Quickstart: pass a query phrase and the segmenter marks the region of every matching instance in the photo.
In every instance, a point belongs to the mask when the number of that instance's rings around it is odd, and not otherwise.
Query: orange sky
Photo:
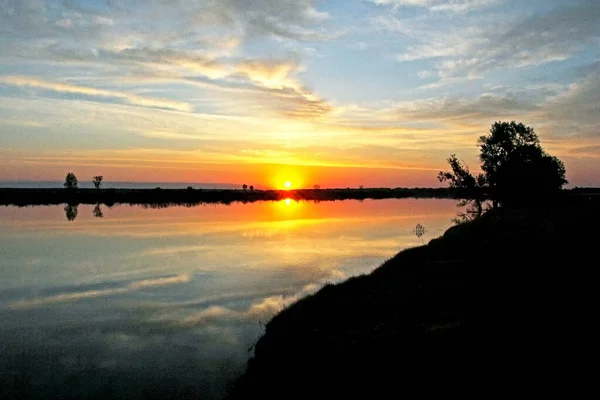
[[[475,171],[477,167],[476,138],[487,133],[492,122],[517,120],[535,128],[545,150],[564,161],[571,186],[600,186],[600,65],[598,61],[600,30],[598,2],[550,2],[543,0],[521,2],[454,0],[348,0],[353,4],[308,0],[274,2],[270,0],[191,2],[149,0],[143,3],[76,0],[68,2],[36,2],[36,7],[20,6],[21,2],[9,2],[0,14],[0,181],[61,181],[69,171],[88,183],[94,175],[103,175],[107,184],[117,181],[215,183],[281,188],[285,181],[292,181],[294,187],[438,186],[437,171],[446,168],[446,158],[455,153]]]

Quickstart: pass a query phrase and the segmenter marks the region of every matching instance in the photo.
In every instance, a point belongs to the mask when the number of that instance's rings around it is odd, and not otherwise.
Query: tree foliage
[[[448,160],[451,170],[446,172],[442,171],[438,175],[438,179],[442,182],[448,182],[450,187],[459,190],[458,196],[479,202],[488,197],[495,203],[508,204],[544,199],[558,192],[567,181],[565,177],[566,171],[563,163],[557,158],[546,153],[542,148],[538,137],[533,128],[513,121],[511,122],[497,122],[493,124],[488,135],[481,136],[478,140],[482,173],[475,176],[471,174],[467,166],[452,155]]]
[[[484,174],[480,174],[473,176],[466,165],[462,162],[453,154],[447,160],[451,168],[452,172],[447,172],[439,171],[438,178],[440,182],[448,182],[450,187],[458,191],[457,195],[463,199],[459,203],[459,207],[465,207],[465,213],[459,213],[459,219],[455,222],[460,222],[472,219],[481,215],[483,211],[483,202],[485,198],[486,178]]]
[[[64,184],[63,184],[65,188],[69,189],[73,189],[78,187],[78,182],[77,178],[74,173],[69,172],[66,176]]]
[[[103,177],[104,176],[94,176],[92,181],[96,189],[100,189],[101,183],[102,185]]]
[[[242,187],[245,192],[248,188],[249,187],[245,184],[244,183]]]
[[[564,165],[559,159],[546,153],[541,146],[539,139],[533,128],[513,121],[509,122],[497,122],[493,124],[488,135],[479,137],[481,168],[485,174],[490,190],[491,197],[501,202],[513,202],[523,199],[540,198],[551,195],[560,190],[567,181],[565,177],[566,173]]]

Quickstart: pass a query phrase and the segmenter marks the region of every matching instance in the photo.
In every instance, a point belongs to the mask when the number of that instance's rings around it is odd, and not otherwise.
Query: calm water
[[[26,208],[0,207],[0,399],[24,395],[67,395],[78,398],[163,396],[221,398],[228,383],[243,371],[251,348],[271,316],[299,297],[315,291],[325,282],[335,282],[353,275],[369,272],[401,249],[421,244],[413,229],[418,223],[426,227],[425,242],[440,235],[450,226],[457,210],[454,200],[404,200],[354,201],[312,203],[291,201],[154,209],[126,206],[96,208],[82,205],[75,210],[57,206]]]

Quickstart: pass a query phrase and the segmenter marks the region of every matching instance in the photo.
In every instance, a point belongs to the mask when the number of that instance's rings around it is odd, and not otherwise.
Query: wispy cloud
[[[60,303],[68,303],[92,298],[118,295],[139,290],[189,282],[189,275],[182,274],[173,276],[159,278],[155,278],[137,281],[132,282],[126,286],[120,287],[101,289],[89,290],[77,292],[63,293],[51,296],[19,300],[8,305],[10,309],[24,309],[43,306]]]
[[[466,12],[481,8],[502,1],[500,0],[369,0],[378,5],[392,5],[396,7],[407,6],[428,8],[429,10],[437,12]]]
[[[151,107],[164,108],[187,112],[193,111],[193,107],[189,103],[169,100],[146,97],[118,91],[81,86],[58,82],[51,82],[23,76],[0,76],[0,83],[22,87],[27,87],[52,91],[62,93],[78,94],[95,97],[122,99],[129,104],[147,107]]]

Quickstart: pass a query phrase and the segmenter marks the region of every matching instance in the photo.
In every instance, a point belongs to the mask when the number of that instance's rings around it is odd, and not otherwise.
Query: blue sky
[[[427,0],[368,0],[340,1],[282,0],[223,0],[219,1],[157,0],[138,2],[111,0],[82,1],[0,0],[0,140],[1,180],[58,180],[71,169],[84,180],[101,172],[108,180],[256,182],[258,186],[277,186],[276,179],[294,179],[303,185],[348,186],[355,184],[395,186],[436,186],[435,171],[445,166],[445,158],[453,152],[476,168],[476,140],[496,120],[518,120],[535,127],[546,150],[564,160],[571,185],[600,185],[600,1]]]

